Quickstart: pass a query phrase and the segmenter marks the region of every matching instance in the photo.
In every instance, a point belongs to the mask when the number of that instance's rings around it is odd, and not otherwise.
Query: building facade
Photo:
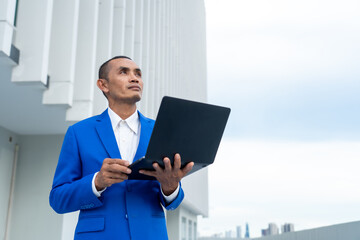
[[[161,99],[165,95],[206,102],[206,50],[205,9],[203,0],[36,0],[29,1],[0,0],[0,188],[3,192],[0,196],[0,238],[5,240],[32,239],[72,239],[77,218],[77,212],[58,216],[49,206],[48,198],[57,161],[64,135],[68,126],[87,117],[101,113],[107,106],[106,99],[96,87],[97,71],[101,63],[116,55],[128,55],[142,68],[144,84],[143,98],[137,108],[148,117],[155,118]],[[208,216],[208,188],[207,169],[191,174],[182,181],[186,196],[180,207],[172,212],[167,212],[168,235],[171,240],[191,240],[197,238],[197,215]]]

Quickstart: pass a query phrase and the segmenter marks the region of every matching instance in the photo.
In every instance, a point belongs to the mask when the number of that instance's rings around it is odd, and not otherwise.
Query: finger
[[[107,182],[107,187],[109,187],[114,184],[122,182],[125,180],[127,180],[127,178],[122,179],[118,178],[114,179],[116,178],[112,179],[108,179]]]
[[[155,162],[154,164],[153,162],[153,168],[154,168],[156,172],[162,173],[164,171],[159,165],[159,164]]]
[[[178,154],[175,154],[174,161],[174,168],[176,169],[180,169],[181,167],[181,159],[180,154],[176,153]]]
[[[116,164],[112,164],[107,167],[107,169],[109,172],[118,173],[122,173],[129,174],[131,173],[131,169],[125,166]]]
[[[115,183],[121,182],[128,179],[128,175],[124,174],[119,175],[121,174],[117,175],[115,175],[111,178],[108,178],[110,179],[108,180],[112,182],[112,184]]]
[[[166,156],[163,160],[165,166],[165,170],[167,171],[171,171],[172,169],[171,162],[169,158],[167,157]]]
[[[155,177],[157,176],[157,173],[154,171],[144,170],[140,170],[139,173],[150,176]]]
[[[103,160],[103,164],[111,164],[115,163],[116,160],[111,158],[106,158]]]
[[[113,159],[117,162],[114,163],[120,165],[125,166],[129,166],[130,164],[130,162],[126,160],[122,159]]]
[[[104,178],[101,180],[101,186],[97,185],[100,187],[97,189],[103,189],[103,188],[111,186],[112,184],[121,182],[128,179],[128,176],[126,174],[118,175],[111,175],[105,174],[107,175],[102,177]]]
[[[124,180],[128,179],[128,175],[124,173],[118,173],[108,172],[104,174],[104,177],[108,180]]]
[[[191,171],[194,165],[194,162],[191,162],[189,163],[184,167],[182,171],[184,175],[184,176]]]
[[[129,166],[130,164],[130,162],[126,160],[113,158],[106,158],[105,160],[104,158],[104,163],[111,165],[112,164],[117,164],[125,166]]]

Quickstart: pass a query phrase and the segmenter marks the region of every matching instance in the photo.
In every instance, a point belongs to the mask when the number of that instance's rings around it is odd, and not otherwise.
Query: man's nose
[[[133,73],[131,73],[130,76],[130,81],[133,82],[139,82],[139,78],[137,74]]]

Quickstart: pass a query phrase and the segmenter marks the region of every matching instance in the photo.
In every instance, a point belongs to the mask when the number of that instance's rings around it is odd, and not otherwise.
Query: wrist
[[[94,184],[97,191],[101,191],[105,189],[106,187],[107,186],[103,186],[99,185],[98,180],[98,176],[96,176],[95,179]]]
[[[171,195],[177,188],[179,184],[180,183],[175,183],[177,184],[167,185],[161,185],[161,188],[164,194],[167,196]]]

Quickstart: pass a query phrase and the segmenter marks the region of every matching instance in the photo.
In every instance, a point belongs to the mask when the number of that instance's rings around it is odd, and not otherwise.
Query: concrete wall
[[[12,209],[12,216],[10,226],[10,236],[9,240],[38,239],[45,239],[60,240],[61,238],[63,216],[55,213],[49,205],[48,197],[51,187],[52,181],[61,147],[63,139],[63,135],[31,135],[27,136],[20,136],[19,144],[20,148],[16,174],[14,197]]]
[[[196,240],[197,238],[197,215],[188,208],[189,207],[183,206],[178,207],[176,210],[171,212],[171,214],[167,214],[167,223],[169,239],[172,240]]]
[[[0,126],[0,187],[1,191],[0,198],[0,239],[5,239],[6,230],[8,225],[10,214],[9,210],[11,206],[10,206],[12,194],[12,181],[15,159],[15,148],[17,143],[19,139],[16,134],[5,129]]]

